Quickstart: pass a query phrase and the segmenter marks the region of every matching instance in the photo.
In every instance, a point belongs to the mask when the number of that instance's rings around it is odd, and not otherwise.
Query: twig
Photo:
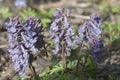
[[[90,19],[90,16],[80,15],[76,14],[72,14],[71,12],[70,16],[73,17],[83,19]]]
[[[86,8],[91,6],[93,4],[89,3],[77,3],[72,5],[73,7],[82,8]]]
[[[0,48],[5,48],[9,45],[0,45]]]
[[[70,22],[73,24],[81,24],[85,21],[83,19],[79,19],[77,18],[73,19],[71,18]]]

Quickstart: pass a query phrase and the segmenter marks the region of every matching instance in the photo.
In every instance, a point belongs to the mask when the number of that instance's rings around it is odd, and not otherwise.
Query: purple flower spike
[[[43,46],[44,44],[43,36],[42,32],[42,28],[41,21],[39,20],[34,19],[33,17],[29,17],[26,21],[22,22],[20,21],[16,18],[11,18],[9,22],[7,23],[6,24],[6,28],[8,32],[8,43],[9,41],[8,52],[10,53],[9,55],[13,62],[14,67],[15,71],[19,73],[19,74],[22,78],[26,78],[27,77],[26,73],[26,69],[31,63],[29,61],[30,59],[29,58],[30,54],[34,54],[37,53],[38,49],[39,50],[37,46],[38,45]]]
[[[82,43],[84,44],[82,45],[88,45],[89,44],[91,48],[91,55],[92,59],[95,64],[98,62],[99,62],[103,52],[103,48],[102,35],[101,25],[102,23],[102,19],[94,14],[93,14],[89,20],[87,21],[80,27],[79,32],[79,37]],[[86,44],[83,43],[88,43]]]
[[[68,20],[69,12],[71,11],[67,10],[63,9],[65,8],[57,8],[56,12],[54,14],[54,19],[50,27],[50,32],[49,30],[51,38],[54,43],[54,48],[53,53],[56,54],[61,53],[62,48],[62,44],[64,44],[64,50],[66,54],[70,52],[71,50],[72,49],[73,49],[75,45],[74,44],[74,39],[73,41],[75,33],[73,32],[75,32],[73,28],[70,24]]]

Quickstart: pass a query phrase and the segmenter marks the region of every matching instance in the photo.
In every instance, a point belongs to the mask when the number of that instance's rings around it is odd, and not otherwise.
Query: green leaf
[[[109,11],[109,7],[108,9],[109,4],[108,3],[102,2],[99,7],[99,9],[100,9],[102,13],[108,13]]]
[[[37,63],[36,62],[32,62],[32,66],[37,67]]]
[[[42,23],[50,23],[51,21],[51,19],[47,18],[42,18]]]
[[[53,66],[53,68],[50,72],[50,74],[56,73],[64,69],[61,63],[57,64],[59,65]]]
[[[51,19],[53,16],[54,11],[55,13],[55,9],[50,9],[48,13],[48,15]]]
[[[20,77],[19,76],[15,76],[12,80],[20,80]]]
[[[0,17],[4,18],[8,18],[12,16],[13,16],[13,14],[9,12],[9,8],[7,7],[2,7],[0,10]]]
[[[119,32],[120,30],[120,23],[118,22],[117,21],[116,26],[118,30]]]
[[[120,11],[120,6],[116,6],[112,8],[112,12],[115,13],[119,13]]]
[[[19,13],[20,17],[24,20],[28,17],[30,16],[34,16],[33,17],[37,15],[35,11],[30,8],[26,8],[28,9],[22,10],[24,11]]]
[[[67,67],[70,68],[72,68],[76,66],[77,62],[76,60],[74,61],[70,61],[67,63]]]
[[[20,12],[19,14],[24,21],[27,17],[25,13]]]
[[[43,73],[39,74],[39,77],[42,77],[46,75],[50,72],[50,68],[46,68],[46,69]]]
[[[51,19],[48,18],[44,18],[41,20],[43,24],[43,28],[45,28],[49,25],[47,24],[51,22]]]
[[[43,17],[43,18],[48,16],[48,12],[44,9],[40,9],[39,12],[40,16]]]

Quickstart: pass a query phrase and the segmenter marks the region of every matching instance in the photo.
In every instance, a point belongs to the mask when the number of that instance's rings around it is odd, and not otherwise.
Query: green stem
[[[78,73],[78,69],[80,61],[81,60],[80,55],[77,60],[76,68],[75,72],[76,76]],[[83,46],[83,44],[81,44],[80,50],[80,52]]]
[[[48,66],[51,67],[51,63],[49,57],[49,55],[48,55],[46,47],[44,45],[44,47],[46,54]]]
[[[36,72],[33,66],[30,66],[30,69],[32,74],[34,78],[34,80],[38,80]]]
[[[62,62],[63,68],[66,68],[66,62],[64,50],[64,45],[62,43]]]
[[[88,52],[85,57],[85,60],[82,66],[82,70],[86,69],[85,68],[85,66],[87,62],[87,60],[89,56]]]

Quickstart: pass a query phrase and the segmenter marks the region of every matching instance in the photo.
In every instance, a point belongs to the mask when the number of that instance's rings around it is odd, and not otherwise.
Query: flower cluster
[[[84,45],[85,45],[89,44],[91,48],[91,55],[92,59],[95,63],[96,64],[100,59],[101,55],[103,51],[103,43],[101,38],[102,34],[101,26],[102,22],[101,18],[96,16],[97,15],[93,14],[90,19],[81,26],[79,30],[79,37],[81,41],[81,43],[82,41]]]
[[[56,12],[54,14],[54,19],[50,27],[50,32],[51,38],[53,41],[55,46],[54,47],[53,53],[54,52],[56,54],[61,52],[61,48],[62,48],[61,44],[64,44],[64,51],[65,53],[69,53],[75,46],[75,45],[79,44],[77,45],[90,45],[91,49],[91,55],[92,59],[96,64],[99,61],[103,50],[102,36],[101,38],[102,32],[101,27],[102,21],[100,17],[98,17],[94,14],[92,15],[90,19],[83,24],[79,29],[78,31],[79,35],[75,35],[75,32],[72,26],[70,26],[68,19],[67,20],[69,12],[67,10],[66,13],[64,9],[62,9],[58,8]]]
[[[14,69],[18,72],[19,72],[19,73],[21,77],[25,77],[26,76],[25,73],[25,67],[29,66],[28,59],[29,59],[29,55],[26,51],[22,43],[18,41],[20,37],[20,32],[22,31],[22,27],[21,26],[20,27],[21,23],[17,18],[13,18],[12,20],[11,18],[9,23],[6,23],[6,28],[9,34],[8,35],[8,41],[9,43],[8,50],[10,54],[9,56],[11,57],[14,65]]]
[[[50,27],[50,31],[49,29],[50,35],[50,39],[53,41],[54,45],[53,53],[61,56],[59,53],[62,53],[63,58],[63,61],[65,56],[69,55],[71,54],[69,54],[72,48],[73,49],[74,49],[76,45],[89,45],[91,50],[90,51],[91,56],[93,61],[95,64],[100,61],[100,58],[102,54],[103,50],[102,33],[101,26],[102,22],[101,18],[93,14],[90,19],[83,24],[79,29],[78,32],[80,34],[76,35],[75,36],[75,31],[73,27],[74,26],[71,26],[68,20],[68,19],[70,12],[69,10],[65,10],[62,8],[57,8],[57,12],[56,10],[54,14],[54,19]],[[26,68],[31,65],[30,60],[30,55],[33,55],[38,52],[40,48],[45,47],[45,43],[43,39],[44,37],[42,33],[43,31],[42,24],[41,20],[37,19],[34,19],[33,17],[29,17],[23,22],[22,22],[17,18],[12,18],[7,24],[6,22],[6,27],[8,34],[8,41],[9,43],[8,50],[10,54],[9,55],[13,62],[14,68],[19,74],[22,78],[26,77]],[[63,53],[67,53],[65,55]]]
[[[31,53],[35,53],[39,50],[38,49],[37,43],[39,46],[39,43],[43,43],[41,44],[45,43],[41,41],[43,41],[42,37],[43,39],[42,32],[41,34],[42,30],[41,22],[42,21],[38,20],[33,19],[35,18],[29,17],[26,21],[22,22],[16,18],[9,19],[11,20],[7,23],[6,24],[6,28],[9,34],[8,35],[8,41],[9,43],[8,50],[10,54],[9,55],[13,62],[14,68],[16,71],[17,72],[18,72],[20,76],[24,78],[25,76],[26,78],[26,74],[25,72],[26,68],[30,65],[29,60],[30,60],[29,57],[31,51]]]
[[[53,41],[55,46],[54,47],[53,53],[56,54],[61,53],[62,47],[63,44],[64,46],[64,51],[66,54],[70,52],[72,48],[74,48],[73,38],[75,34],[74,31],[73,27],[71,26],[70,25],[68,19],[67,19],[69,15],[69,10],[65,10],[63,9],[57,8],[57,10],[54,14],[54,19],[50,27],[50,32],[51,38]]]

